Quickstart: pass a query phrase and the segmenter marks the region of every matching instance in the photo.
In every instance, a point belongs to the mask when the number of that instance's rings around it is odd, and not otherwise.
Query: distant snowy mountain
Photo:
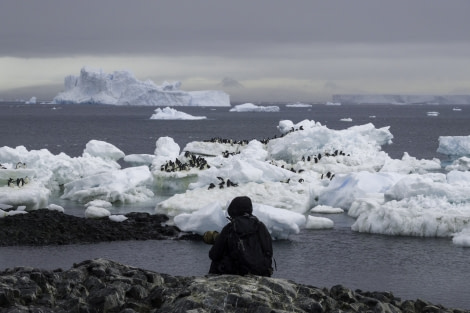
[[[337,94],[332,96],[333,102],[345,104],[430,104],[453,105],[466,105],[470,104],[470,95],[391,95],[369,94]]]
[[[214,90],[208,90],[187,92],[178,89],[182,84],[179,82],[170,83],[166,82],[159,86],[150,80],[144,81],[140,81],[135,78],[133,74],[127,71],[116,71],[110,74],[106,74],[101,70],[95,70],[87,67],[83,67],[80,72],[80,76],[71,75],[64,78],[65,91],[59,93],[53,100],[53,104],[73,104],[88,103],[99,104],[122,105],[161,106],[230,106],[230,99],[228,94],[222,91]]]
[[[228,77],[224,77],[221,81],[217,86],[217,87],[224,88],[244,88],[244,86],[236,80],[233,78]]]

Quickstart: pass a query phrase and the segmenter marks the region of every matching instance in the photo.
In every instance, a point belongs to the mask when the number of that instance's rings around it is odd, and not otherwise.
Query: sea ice
[[[183,149],[170,137],[161,137],[156,141],[154,154],[142,155],[132,154],[126,155],[117,147],[102,141],[92,140],[84,147],[83,156],[73,158],[63,153],[55,155],[45,149],[29,150],[22,146],[14,148],[0,146],[0,200],[0,216],[23,214],[39,208],[64,209],[50,202],[58,197],[82,203],[86,217],[108,216],[118,222],[123,218],[110,213],[116,202],[134,203],[155,201],[155,212],[168,215],[172,222],[182,229],[200,234],[207,230],[220,230],[227,222],[225,209],[235,196],[246,195],[254,202],[254,214],[266,224],[273,238],[284,239],[306,228],[316,229],[336,227],[331,220],[312,215],[331,213],[346,214],[355,219],[352,231],[397,235],[453,237],[453,244],[469,247],[470,199],[468,192],[470,185],[469,162],[470,140],[466,137],[440,137],[440,152],[449,155],[461,155],[459,159],[443,168],[439,159],[419,160],[405,153],[401,159],[392,159],[380,147],[391,143],[393,138],[388,127],[376,128],[372,123],[334,130],[309,119],[296,123],[289,120],[280,120],[277,129],[281,135],[265,142],[256,141],[190,142]],[[26,178],[25,185],[8,184],[9,178]],[[131,164],[124,169],[116,162],[123,159]],[[174,90],[177,86],[168,84],[165,90]],[[188,167],[181,163],[200,162]],[[157,200],[160,192],[167,195]],[[181,164],[172,167],[168,164]]]

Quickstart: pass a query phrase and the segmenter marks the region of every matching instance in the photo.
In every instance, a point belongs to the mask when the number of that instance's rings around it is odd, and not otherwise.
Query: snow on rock
[[[78,104],[85,103],[119,105],[162,106],[230,106],[230,102],[229,95],[222,91],[211,91],[213,90],[189,92],[179,90],[181,82],[168,83],[166,82],[159,86],[149,80],[145,81],[141,81],[135,78],[133,74],[127,71],[115,71],[110,74],[105,73],[101,70],[97,70],[87,67],[82,67],[79,77],[71,75],[64,78],[64,86],[65,90],[54,97],[52,104]]]
[[[125,215],[109,215],[109,219],[114,222],[122,222],[128,219]]]
[[[64,208],[61,206],[54,204],[49,204],[47,207],[49,210],[56,211],[63,213],[65,212]]]
[[[107,217],[111,215],[110,211],[104,208],[92,206],[90,206],[85,210],[85,214],[84,212],[86,218],[96,218]]]

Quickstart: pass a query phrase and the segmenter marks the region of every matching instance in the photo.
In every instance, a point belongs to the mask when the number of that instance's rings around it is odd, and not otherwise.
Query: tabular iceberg
[[[159,106],[230,106],[230,102],[229,95],[223,91],[213,90],[194,91],[190,92],[179,90],[181,83],[179,82],[170,83],[166,82],[159,86],[150,80],[144,81],[140,81],[135,78],[133,74],[127,71],[116,71],[110,74],[106,74],[101,70],[94,70],[87,67],[83,67],[80,72],[80,76],[68,75],[64,80],[64,84],[65,90],[57,95],[52,102],[54,104],[80,104],[84,103],[99,104],[122,105]]]
[[[388,94],[390,95],[372,94],[338,94],[332,96],[333,102],[344,104],[403,104],[401,105],[410,104],[429,104],[452,105],[466,105],[470,104],[470,95],[396,95]]]

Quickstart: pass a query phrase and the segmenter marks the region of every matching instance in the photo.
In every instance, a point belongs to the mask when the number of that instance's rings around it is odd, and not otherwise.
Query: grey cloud
[[[3,0],[0,4],[0,55],[27,57],[34,56],[89,54],[124,54],[128,53],[189,55],[234,53],[233,51],[268,48],[272,46],[334,42],[343,43],[438,42],[469,41],[467,15],[470,10],[470,2],[465,0],[457,1],[422,0],[408,1],[403,0],[387,1],[363,0],[353,1],[332,0],[328,1],[299,0],[295,1],[270,0],[254,1],[243,0],[233,1],[204,0],[160,1],[147,0],[131,1],[124,0],[78,1],[47,0]]]

